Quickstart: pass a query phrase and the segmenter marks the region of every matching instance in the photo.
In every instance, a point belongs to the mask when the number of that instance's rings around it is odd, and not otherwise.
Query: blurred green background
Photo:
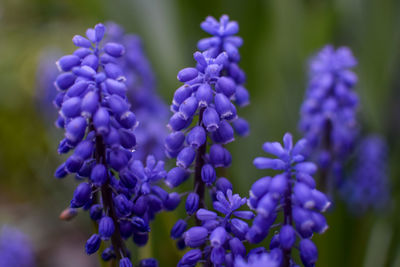
[[[182,67],[194,65],[192,55],[196,48],[197,40],[207,36],[198,25],[208,15],[219,16],[226,13],[240,24],[240,34],[245,42],[240,51],[242,56],[241,67],[246,71],[248,79],[247,86],[251,95],[251,105],[238,112],[251,123],[251,136],[228,145],[233,155],[233,165],[227,172],[238,192],[247,194],[250,184],[264,174],[252,167],[252,159],[262,153],[261,144],[267,140],[279,140],[286,131],[291,131],[298,139],[297,120],[306,85],[307,58],[327,43],[350,46],[359,62],[356,72],[359,76],[357,90],[361,98],[360,121],[363,131],[383,134],[389,143],[392,201],[385,210],[356,217],[348,211],[343,203],[338,202],[333,212],[327,215],[330,228],[324,235],[315,237],[320,256],[317,266],[400,266],[400,194],[399,190],[400,124],[400,0],[341,0],[333,1],[311,0],[230,1],[208,0],[198,1],[176,0],[84,0],[0,0],[0,224],[14,225],[30,236],[33,243],[38,266],[98,266],[97,257],[84,255],[84,244],[92,231],[88,215],[82,214],[72,222],[59,221],[58,214],[68,205],[76,182],[71,178],[58,181],[53,177],[53,172],[62,159],[55,151],[63,132],[54,128],[51,120],[57,112],[39,102],[41,92],[37,85],[37,70],[41,56],[50,51],[72,52],[74,48],[71,41],[72,35],[81,34],[96,23],[112,20],[124,26],[127,31],[141,35],[158,80],[158,90],[166,102],[170,103],[173,92],[179,85],[175,75]],[[162,214],[154,222],[150,245],[136,252],[142,257],[154,256],[160,259],[162,266],[174,266],[180,255],[168,237],[170,228],[178,215]]]

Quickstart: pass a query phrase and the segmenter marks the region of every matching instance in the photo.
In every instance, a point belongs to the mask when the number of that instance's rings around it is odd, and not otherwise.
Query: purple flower
[[[28,237],[18,230],[14,228],[6,226],[3,226],[0,233],[0,266],[17,267],[35,267],[35,259],[34,255],[33,248]]]
[[[281,204],[283,211],[283,224],[280,228],[279,234],[271,240],[271,247],[283,255],[283,259],[284,265],[293,264],[294,260],[291,257],[291,251],[297,240],[296,231],[299,235],[301,240],[300,243],[307,243],[305,252],[300,247],[300,255],[305,266],[312,266],[316,259],[315,253],[311,251],[311,246],[315,246],[310,239],[313,233],[323,233],[328,227],[325,219],[321,213],[329,207],[330,203],[326,196],[315,188],[315,183],[312,176],[317,170],[315,163],[305,161],[304,151],[308,146],[307,142],[303,139],[294,144],[291,136],[288,132],[283,139],[283,146],[277,142],[268,142],[263,145],[264,151],[277,157],[275,158],[258,157],[254,161],[255,166],[260,169],[273,169],[283,172],[273,177],[264,177],[254,183],[251,189],[250,194],[249,205],[258,213],[246,235],[246,239],[252,243],[260,243],[267,235],[271,226],[276,220]]]
[[[99,249],[101,242],[100,236],[97,234],[93,234],[87,241],[85,246],[85,250],[88,255],[95,253]]]
[[[244,210],[237,210],[246,204],[246,198],[242,198],[237,194],[233,195],[231,189],[227,189],[225,193],[218,191],[215,197],[216,199],[213,204],[214,209],[222,214],[220,217],[216,212],[201,208],[196,213],[197,219],[201,222],[201,226],[192,227],[183,234],[185,243],[188,246],[194,248],[205,245],[204,252],[212,263],[216,265],[225,263],[226,255],[232,255],[234,258],[245,255],[245,248],[241,242],[244,238],[249,228],[247,223],[241,219],[249,220],[254,217],[253,212]],[[186,227],[186,224],[178,223],[173,229],[177,229],[182,224]],[[211,255],[205,252],[211,249]]]
[[[322,182],[330,186],[334,185],[333,178],[338,179],[341,177],[334,177],[334,170],[341,167],[353,150],[354,145],[358,130],[356,115],[358,104],[358,96],[354,90],[354,87],[357,81],[357,76],[351,70],[357,63],[349,48],[345,47],[341,47],[335,50],[333,46],[327,45],[316,56],[311,59],[310,64],[309,82],[304,101],[301,108],[301,119],[299,125],[300,129],[308,142],[307,154],[311,155],[318,163],[322,173]]]
[[[191,250],[186,253],[179,262],[177,266],[181,267],[188,266],[196,266],[197,262],[202,258],[202,251],[199,249],[193,249],[195,250]]]
[[[148,241],[149,223],[162,209],[171,210],[179,204],[180,198],[167,192],[159,186],[167,174],[164,169],[164,161],[157,161],[155,157],[149,154],[152,150],[146,150],[145,165],[133,151],[137,145],[134,130],[138,124],[128,97],[128,89],[125,76],[128,72],[125,63],[126,52],[135,53],[131,48],[127,49],[117,41],[101,42],[107,33],[103,24],[97,24],[94,29],[88,29],[85,36],[74,36],[73,43],[79,47],[73,54],[61,57],[57,64],[62,72],[56,79],[55,84],[59,92],[54,102],[59,111],[58,127],[65,129],[65,137],[60,143],[58,151],[64,154],[73,151],[66,161],[56,170],[55,177],[62,178],[71,173],[84,180],[75,190],[71,204],[72,209],[82,207],[86,210],[90,210],[90,217],[99,224],[99,232],[92,235],[86,244],[86,252],[90,254],[95,253],[99,248],[101,240],[111,240],[111,246],[103,250],[103,258],[109,260],[116,257],[124,257],[120,262],[120,266],[132,266],[128,258],[124,240],[132,236],[137,245],[143,245]]]
[[[388,203],[390,194],[388,174],[388,166],[387,162],[388,154],[388,148],[384,139],[378,135],[369,135],[359,142],[356,152],[356,160],[354,169],[348,178],[344,183],[342,187],[342,194],[353,212],[360,214],[371,208],[378,210],[384,207]]]
[[[171,235],[177,242],[179,247],[189,246],[193,248],[211,240],[207,239],[209,233],[213,238],[213,245],[219,237],[219,242],[224,243],[228,242],[229,237],[212,232],[219,225],[229,236],[232,214],[241,218],[253,216],[236,210],[247,201],[232,193],[230,183],[225,178],[216,186],[217,174],[216,168],[229,166],[232,160],[230,152],[222,146],[234,141],[234,125],[239,135],[246,135],[249,130],[247,122],[238,118],[235,103],[239,106],[243,106],[248,103],[248,92],[242,85],[245,81],[244,74],[237,64],[240,58],[238,49],[241,45],[241,37],[234,36],[238,31],[238,26],[236,22],[229,22],[228,16],[222,16],[220,23],[210,17],[201,25],[206,32],[216,36],[201,40],[198,45],[199,50],[192,55],[197,63],[195,67],[187,67],[178,72],[177,79],[184,84],[175,91],[170,109],[174,113],[171,117],[167,126],[172,132],[165,139],[166,155],[172,158],[176,158],[176,166],[167,173],[166,184],[172,188],[179,186],[194,172],[194,192],[189,193],[185,205],[187,216],[197,215],[197,227],[186,230],[188,223],[180,219],[172,230]],[[223,264],[225,256],[225,249],[215,245],[205,256],[215,264]],[[205,209],[205,194],[208,187],[213,198],[218,197],[214,202],[216,209],[224,214],[224,219],[212,211]],[[232,224],[238,228],[234,230],[243,238],[247,227],[236,217]],[[186,265],[190,266],[196,264],[198,255],[194,254],[196,260]],[[180,238],[185,230],[184,246]],[[183,258],[179,266],[186,264]],[[198,229],[204,229],[197,234]]]

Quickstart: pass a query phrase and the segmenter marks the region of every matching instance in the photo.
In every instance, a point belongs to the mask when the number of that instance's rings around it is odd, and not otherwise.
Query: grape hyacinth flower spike
[[[325,194],[315,189],[315,182],[312,176],[317,171],[316,164],[306,161],[303,153],[307,146],[307,142],[303,139],[294,144],[291,136],[288,132],[283,139],[283,146],[277,142],[268,142],[263,145],[264,151],[277,157],[277,159],[259,157],[254,160],[254,165],[260,169],[270,169],[283,172],[272,177],[264,177],[255,182],[251,187],[249,203],[250,207],[255,210],[257,214],[246,236],[247,240],[252,243],[258,243],[262,241],[273,227],[280,227],[279,232],[271,239],[270,250],[278,249],[282,254],[280,266],[288,267],[295,264],[292,255],[292,248],[298,248],[304,266],[314,266],[318,256],[316,247],[311,240],[313,233],[323,233],[328,227],[325,219],[322,213],[329,207],[330,203]],[[273,225],[277,220],[279,212],[283,212],[283,223]],[[296,241],[299,237],[299,246],[296,246]]]
[[[59,92],[54,102],[59,111],[59,117],[55,125],[65,129],[65,137],[60,143],[58,151],[63,154],[73,151],[66,161],[55,172],[56,178],[62,178],[69,174],[74,174],[81,182],[74,191],[70,209],[61,217],[70,218],[79,207],[90,211],[90,216],[99,226],[98,233],[93,234],[88,240],[85,247],[87,254],[97,253],[101,243],[110,241],[110,245],[102,253],[103,260],[118,259],[121,266],[132,266],[123,240],[133,236],[135,244],[143,245],[148,241],[149,221],[154,218],[155,213],[164,208],[163,202],[169,195],[155,184],[166,176],[162,161],[157,162],[153,156],[147,156],[146,166],[132,157],[136,142],[135,135],[133,131],[137,124],[135,115],[131,110],[131,106],[126,96],[127,90],[123,73],[118,60],[125,52],[124,46],[114,42],[102,43],[106,30],[102,24],[98,24],[92,29],[88,29],[85,37],[77,35],[73,39],[73,43],[79,47],[73,54],[61,57],[57,63],[62,73],[57,77],[55,84]]]
[[[235,100],[237,85],[230,76],[224,76],[224,68],[229,62],[228,53],[222,50],[216,55],[206,52],[194,52],[194,58],[197,62],[196,68],[184,68],[178,74],[178,79],[185,84],[176,90],[172,102],[171,109],[174,113],[170,119],[168,126],[173,132],[167,136],[165,143],[166,150],[169,157],[177,158],[176,163],[177,167],[171,170],[167,177],[167,183],[172,187],[176,187],[188,178],[190,168],[195,164],[195,192],[200,200],[200,208],[203,204],[205,186],[211,186],[216,180],[216,167],[226,167],[230,165],[231,157],[229,152],[222,145],[232,142],[234,138],[234,131],[231,125],[238,119],[235,105],[230,101]],[[192,121],[196,120],[196,126],[191,127]],[[209,146],[209,138],[213,145]]]
[[[355,166],[353,170],[342,186],[341,192],[351,211],[356,214],[361,214],[365,212],[369,209],[375,209],[376,211],[384,209],[390,198],[390,190],[388,174],[388,165],[387,161],[388,155],[388,147],[383,137],[375,134],[364,137],[358,145],[356,152]]]
[[[301,108],[301,119],[299,125],[300,130],[309,143],[307,152],[318,163],[320,170],[320,180],[322,189],[331,191],[333,186],[341,182],[341,176],[332,174],[340,174],[344,163],[352,152],[357,134],[357,126],[356,113],[358,105],[358,97],[354,89],[357,79],[356,74],[351,70],[357,63],[350,49],[346,47],[341,47],[335,50],[334,46],[328,45],[321,50],[316,56],[311,59],[310,64],[309,82],[304,101]]]

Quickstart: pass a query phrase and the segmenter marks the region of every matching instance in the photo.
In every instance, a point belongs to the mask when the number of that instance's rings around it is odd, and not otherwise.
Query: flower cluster
[[[66,161],[58,167],[55,173],[56,178],[62,178],[70,174],[75,174],[76,178],[81,181],[74,192],[69,212],[73,214],[75,209],[80,208],[90,211],[90,218],[98,223],[98,233],[92,235],[87,241],[85,249],[88,254],[96,253],[102,241],[112,240],[110,245],[102,253],[103,260],[120,259],[120,266],[132,266],[124,241],[133,236],[133,241],[139,246],[147,243],[149,229],[149,222],[160,210],[174,208],[179,202],[179,195],[169,194],[156,184],[165,178],[164,162],[158,161],[151,155],[147,157],[145,165],[133,157],[136,139],[133,131],[137,124],[135,115],[127,98],[127,88],[123,71],[119,63],[119,58],[125,54],[125,47],[112,41],[101,45],[105,32],[105,26],[98,24],[92,29],[88,29],[85,37],[77,35],[73,39],[73,43],[79,48],[72,54],[61,57],[56,63],[62,72],[57,78],[55,84],[59,92],[54,102],[59,111],[59,116],[56,125],[65,129],[65,137],[60,143],[58,152],[64,154],[73,151]]]
[[[171,187],[175,187],[182,183],[188,176],[188,170],[196,160],[195,186],[196,192],[202,200],[204,193],[204,185],[212,185],[216,179],[215,167],[228,167],[231,162],[231,154],[222,146],[234,140],[234,130],[230,124],[238,120],[236,106],[230,101],[234,100],[238,103],[248,102],[248,94],[237,93],[243,89],[231,76],[224,76],[224,68],[230,64],[228,53],[222,50],[219,54],[213,54],[207,49],[204,53],[194,52],[194,58],[197,62],[196,68],[185,68],[178,73],[178,80],[185,84],[177,89],[174,95],[171,107],[174,114],[170,119],[168,126],[173,132],[166,137],[165,145],[168,156],[177,158],[176,163],[177,167],[172,169],[167,176],[167,182]],[[228,36],[237,33],[238,27],[236,22],[227,22],[224,15],[220,25],[224,30],[227,25],[235,25],[235,30],[223,31],[222,36]],[[240,122],[241,127],[238,132],[243,133],[248,132],[248,126],[246,122]],[[207,141],[208,137],[212,142],[207,155]],[[210,29],[211,26],[204,26],[211,18],[207,18],[203,25],[203,29]],[[194,117],[199,117],[195,126],[191,127]],[[236,74],[243,72],[237,68]],[[224,41],[226,37],[217,37]]]
[[[300,128],[309,144],[308,148],[310,153],[314,157],[325,176],[328,176],[328,172],[342,167],[342,163],[352,151],[357,133],[356,110],[358,106],[358,97],[353,89],[357,81],[357,77],[350,69],[357,64],[356,60],[353,56],[349,48],[341,47],[335,50],[333,46],[326,46],[310,61],[310,80],[306,94],[306,97],[301,108],[301,113]],[[327,185],[327,180],[321,182]],[[328,183],[332,186],[332,180]],[[327,179],[327,177],[323,177],[320,179]]]
[[[238,107],[248,105],[249,99],[248,92],[242,85],[246,79],[242,70],[236,65],[239,59],[238,48],[242,45],[241,37],[234,36],[238,31],[238,23],[230,22],[227,16],[222,16],[220,22],[209,16],[202,24],[202,28],[207,32],[216,36],[201,40],[198,45],[199,49],[204,52],[194,52],[194,58],[197,62],[196,68],[185,68],[178,73],[178,80],[184,83],[174,94],[171,109],[174,113],[169,121],[168,126],[173,132],[166,137],[165,144],[166,152],[169,157],[176,158],[176,167],[170,170],[166,179],[166,184],[173,188],[178,186],[190,176],[191,169],[194,164],[194,190],[187,195],[185,207],[188,216],[187,220],[178,220],[171,232],[171,237],[178,240],[177,245],[181,248],[187,246],[196,248],[204,245],[209,234],[223,242],[220,244],[211,244],[205,249],[197,249],[189,251],[180,261],[179,266],[193,266],[200,260],[208,261],[218,265],[225,260],[225,241],[229,242],[232,238],[229,233],[232,212],[244,204],[245,200],[236,195],[232,195],[232,186],[226,178],[217,178],[216,167],[229,167],[232,159],[230,153],[224,146],[234,140],[234,132],[243,136],[249,132],[249,126],[245,120],[238,118],[235,103]],[[214,208],[224,214],[224,218],[218,216],[215,212],[205,209],[205,203],[204,198],[206,186],[210,188],[210,192],[214,200]],[[188,218],[196,215],[197,226],[193,227],[186,231]],[[213,218],[201,217],[204,212]],[[233,263],[233,253],[228,253],[231,258],[229,262]],[[232,246],[238,243],[243,246],[238,238]],[[232,219],[236,221],[246,223],[238,219]],[[221,29],[216,32],[215,27]]]
[[[177,266],[195,266],[198,261],[202,260],[206,262],[210,262],[215,266],[233,266],[234,262],[237,257],[246,257],[246,248],[242,242],[245,238],[246,233],[249,227],[247,223],[243,219],[248,220],[252,219],[254,215],[252,211],[237,210],[246,204],[246,198],[242,198],[237,194],[232,195],[232,186],[227,179],[222,178],[217,183],[217,190],[213,204],[213,208],[221,214],[220,217],[216,212],[206,209],[201,208],[196,213],[196,219],[202,223],[198,226],[192,227],[183,233],[186,228],[186,223],[184,227],[179,226],[183,221],[178,221],[175,225],[171,233],[172,237],[178,237],[183,234],[185,245],[192,248],[197,248],[186,253]],[[196,253],[198,257],[188,257]],[[180,231],[175,230],[180,229]]]
[[[388,203],[389,193],[389,183],[387,166],[388,148],[383,138],[378,135],[369,135],[362,140],[358,145],[356,156],[355,169],[343,185],[342,192],[352,211],[359,214],[363,213],[370,208],[381,209]]]
[[[168,119],[168,107],[156,93],[156,86],[155,77],[150,63],[146,56],[142,42],[139,36],[132,34],[126,34],[123,28],[117,24],[110,22],[106,24],[108,30],[107,39],[111,41],[121,43],[125,48],[125,53],[124,57],[120,58],[119,62],[125,77],[126,77],[127,95],[139,123],[135,130],[138,145],[135,149],[134,158],[144,160],[148,154],[152,154],[158,159],[164,159],[164,140],[167,134],[165,126]]]
[[[257,215],[253,221],[253,225],[249,229],[246,235],[246,239],[252,243],[259,243],[266,237],[277,218],[279,211],[283,210],[283,222],[279,225],[280,229],[278,234],[273,237],[270,244],[270,249],[279,249],[281,253],[280,263],[284,266],[291,266],[295,264],[291,256],[291,251],[293,247],[297,247],[295,244],[297,239],[296,234],[300,237],[299,247],[301,260],[305,266],[314,266],[317,256],[317,250],[311,239],[314,232],[319,233],[323,233],[328,227],[325,219],[321,212],[323,212],[329,207],[330,203],[325,195],[315,188],[315,182],[312,176],[317,169],[315,164],[310,162],[305,161],[303,153],[308,143],[304,139],[300,140],[294,145],[291,134],[288,133],[283,136],[283,146],[278,142],[266,142],[263,146],[264,151],[277,157],[277,159],[259,157],[254,160],[254,165],[260,169],[271,169],[283,172],[273,177],[264,177],[255,182],[251,187],[249,203],[250,207],[256,211]]]
[[[223,67],[223,72],[229,77],[235,81],[236,85],[236,91],[234,97],[236,105],[240,107],[248,106],[249,102],[249,94],[247,90],[243,85],[246,80],[246,76],[243,70],[237,65],[240,60],[240,54],[238,49],[242,46],[243,42],[242,38],[234,35],[239,32],[239,24],[235,21],[230,21],[228,15],[222,15],[219,21],[212,17],[211,16],[207,17],[205,21],[201,23],[201,28],[206,32],[214,36],[205,38],[204,38],[199,41],[197,46],[200,51],[204,51],[207,57],[215,58],[223,52],[227,52],[228,58]],[[249,126],[246,120],[242,118],[237,118],[232,124],[237,134],[241,136],[249,135]]]
[[[7,226],[3,226],[0,233],[0,266],[15,267],[32,267],[36,266],[34,257],[33,248],[29,239],[21,232],[17,229]]]

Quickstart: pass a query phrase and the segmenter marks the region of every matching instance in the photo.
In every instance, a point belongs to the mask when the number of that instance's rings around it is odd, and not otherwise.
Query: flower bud
[[[201,221],[206,221],[213,220],[217,218],[217,214],[215,212],[211,211],[201,208],[196,213],[196,217]]]
[[[239,107],[243,107],[248,105],[250,101],[249,100],[249,94],[247,90],[242,86],[240,85],[236,87],[235,97],[235,101],[236,103]]]
[[[206,133],[203,127],[199,126],[195,126],[188,134],[186,138],[186,142],[190,145],[194,147],[194,148],[198,148],[206,142],[206,137],[207,139]]]
[[[90,216],[92,220],[96,221],[101,219],[102,217],[103,211],[103,207],[99,204],[94,204],[96,205],[92,205],[90,209]]]
[[[199,206],[199,198],[198,194],[192,192],[192,193],[189,194],[186,200],[185,207],[187,214],[190,215],[194,214],[197,210]]]
[[[196,98],[200,107],[207,107],[213,100],[213,92],[210,85],[207,83],[202,83],[197,90],[196,94]]]
[[[106,135],[108,133],[109,129],[110,120],[110,116],[108,112],[105,108],[101,107],[95,112],[93,119],[93,124],[95,128],[97,133],[102,135]]]
[[[167,150],[168,149],[170,151],[176,151],[180,149],[185,139],[185,135],[182,132],[178,131],[177,132],[173,132],[168,135],[165,140],[165,145]]]
[[[233,189],[232,185],[229,180],[224,177],[220,177],[216,182],[216,187],[218,191],[222,191],[225,195],[227,191],[227,190],[231,190]]]
[[[187,120],[192,117],[195,113],[197,109],[198,105],[198,103],[197,99],[193,96],[191,96],[183,101],[180,105],[179,108],[179,112],[177,113],[183,120]]]
[[[216,111],[217,111],[221,118],[225,118],[229,117],[233,115],[233,112],[231,108],[231,103],[229,99],[223,94],[221,93],[217,93],[214,98]]]
[[[178,106],[184,101],[192,95],[193,89],[189,86],[185,84],[177,89],[174,94],[172,104]]]
[[[220,77],[217,82],[216,87],[217,92],[221,92],[222,93],[227,97],[229,98],[235,93],[236,85],[235,83],[231,78],[223,76],[224,77]]]
[[[300,257],[302,261],[305,266],[314,266],[315,263],[318,257],[318,252],[316,247],[312,241],[308,239],[302,239],[299,244],[300,256]]]
[[[101,257],[104,261],[108,261],[116,257],[115,253],[112,247],[107,247],[109,248],[104,249],[101,255]]]
[[[61,57],[56,63],[58,67],[61,71],[70,71],[73,67],[77,66],[80,62],[80,58],[78,56],[74,55],[68,55]]]
[[[105,83],[107,90],[110,94],[114,94],[118,95],[124,98],[127,92],[127,88],[125,84],[125,83],[112,79],[106,79]]]
[[[195,68],[185,68],[178,72],[177,79],[181,82],[186,82],[192,80],[197,77],[198,73],[197,69]]]
[[[295,242],[296,238],[296,234],[292,226],[288,225],[284,225],[281,229],[279,235],[279,241],[283,249],[288,250],[292,248]]]
[[[242,118],[238,118],[232,122],[233,127],[235,131],[238,135],[243,137],[248,135],[250,131],[249,123],[244,119]]]
[[[179,131],[185,128],[191,123],[192,119],[192,118],[187,119],[189,120],[185,120],[177,113],[175,113],[170,119],[168,124],[167,127],[174,131]]]
[[[196,226],[189,229],[189,230],[185,232],[183,236],[184,236],[185,244],[190,247],[193,248],[199,247],[204,244],[208,235],[208,230],[205,228],[200,226]]]
[[[125,53],[125,49],[122,45],[117,43],[109,42],[104,47],[104,51],[108,54],[114,57],[119,57],[121,56]]]
[[[201,172],[202,181],[207,185],[211,185],[216,179],[216,173],[214,168],[210,164],[206,164],[202,167]]]
[[[218,128],[212,134],[212,138],[215,142],[225,144],[227,144],[233,141],[234,141],[234,132],[232,127],[226,120],[222,120],[218,126]]]
[[[175,167],[168,172],[166,179],[166,184],[171,188],[177,187],[178,186],[182,183],[189,177],[189,173],[186,170],[179,167]]]
[[[218,247],[223,246],[228,237],[228,233],[226,232],[225,228],[220,226],[220,227],[215,228],[211,233],[209,238],[210,240],[211,246],[216,247]]]
[[[99,249],[101,242],[100,236],[97,234],[93,234],[87,241],[85,246],[85,250],[88,255],[90,255],[94,253]]]
[[[190,167],[190,166],[194,160],[196,155],[196,151],[193,148],[189,146],[190,147],[186,147],[180,151],[177,157],[176,165],[179,167],[183,168],[187,169],[186,168]]]
[[[93,168],[91,172],[90,178],[94,185],[97,186],[102,186],[107,180],[107,178],[108,176],[106,167],[102,164],[96,164]]]
[[[199,249],[193,249],[195,250],[190,250],[186,253],[185,254],[179,262],[178,265],[178,267],[190,266],[194,266],[198,263],[197,262],[201,260],[202,256],[202,251]]]
[[[113,222],[112,218],[108,216],[103,216],[105,217],[102,217],[99,223],[99,233],[102,239],[102,240],[106,240],[110,239],[115,230],[114,222]]]
[[[73,119],[66,125],[66,129],[65,136],[66,138],[70,144],[74,145],[81,141],[85,134],[87,124],[85,119],[81,117],[77,117]]]
[[[73,199],[71,201],[71,207],[76,208],[84,206],[90,199],[91,197],[91,188],[89,184],[84,182],[84,183],[79,184],[75,190],[73,195]]]
[[[180,201],[181,199],[179,194],[175,192],[173,192],[168,195],[168,197],[164,200],[163,204],[165,209],[171,211],[176,209],[176,208],[180,203]]]
[[[220,121],[219,115],[215,109],[211,107],[207,107],[204,112],[203,115],[202,121],[205,127],[208,132],[212,132],[218,129]]]
[[[186,231],[187,225],[186,221],[179,219],[175,224],[171,230],[170,235],[172,239],[176,239],[180,238],[185,231]]]

